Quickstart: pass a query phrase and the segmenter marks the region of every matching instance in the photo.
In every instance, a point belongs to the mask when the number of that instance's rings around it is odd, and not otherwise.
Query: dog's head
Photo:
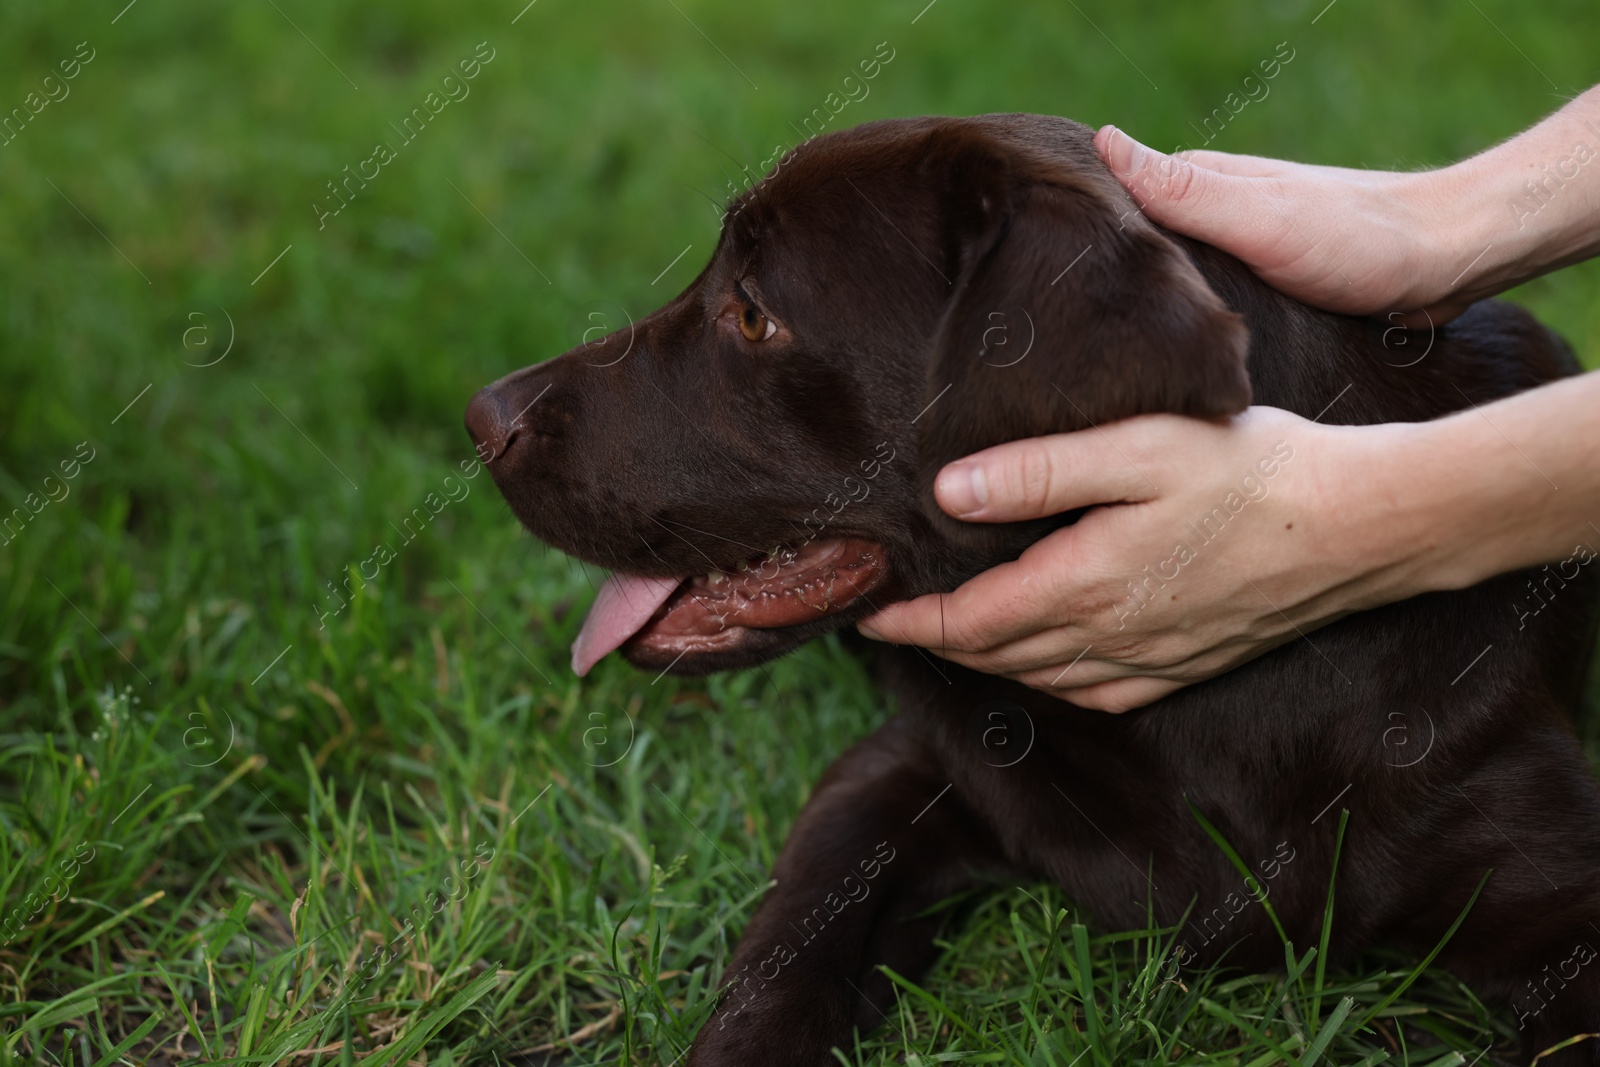
[[[480,391],[467,410],[467,428],[517,517],[540,539],[612,570],[573,650],[579,673],[618,646],[636,666],[694,674],[750,665],[867,615],[888,602],[952,588],[985,568],[1012,558],[1064,519],[1009,525],[965,524],[945,516],[933,500],[932,479],[944,463],[999,443],[1155,411],[1219,418],[1249,405],[1245,330],[1173,240],[1146,221],[1094,152],[1089,129],[1063,119],[1014,115],[883,121],[819,137],[791,151],[760,184],[730,204],[713,258],[686,291],[629,328],[512,374]]]

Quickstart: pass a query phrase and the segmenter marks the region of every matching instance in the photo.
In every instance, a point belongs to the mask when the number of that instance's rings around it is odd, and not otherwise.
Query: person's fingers
[[[1137,441],[1147,439],[1151,431],[1147,419],[1130,433],[1125,422],[1090,430],[1015,441],[981,451],[945,466],[935,480],[935,495],[941,507],[952,516],[968,521],[1007,522],[1039,518],[1090,505],[1147,500],[1157,491],[1155,484],[1129,457]]]
[[[1049,580],[1038,561],[1038,544],[1020,559],[993,566],[948,594],[929,594],[910,601],[889,605],[860,623],[857,628],[867,637],[897,644],[913,644],[939,652],[975,668],[983,654],[1048,628],[1063,628],[1059,605],[1075,599],[1061,588],[1061,581],[1071,577],[1070,550],[1064,551],[1063,542],[1074,538],[1071,527],[1056,531],[1039,544],[1049,546],[1049,572],[1056,580]],[[1063,635],[1065,642],[1076,639],[1070,632]]]
[[[1180,158],[1209,170],[1238,177],[1282,178],[1287,179],[1327,178],[1372,185],[1388,185],[1405,179],[1406,175],[1393,172],[1304,163],[1250,155],[1228,153],[1201,149],[1181,152]],[[1116,127],[1105,127],[1112,131]]]
[[[1059,696],[1067,691],[1090,687],[1133,676],[1138,669],[1089,643],[1072,646],[1058,646],[1056,655],[1047,664],[1029,669],[1004,672],[1013,680],[1037,690]]]
[[[1239,177],[1279,177],[1291,172],[1301,165],[1271,158],[1206,150],[1183,151],[1180,158],[1206,169]],[[1108,127],[1103,130],[1119,132],[1115,127]]]
[[[1036,604],[1027,601],[1025,589],[1017,584],[1012,573],[995,573],[1004,570],[1014,572],[1017,563],[1006,563],[987,571],[950,594],[931,594],[909,601],[890,605],[859,623],[857,628],[867,637],[896,644],[915,644],[979,670],[984,653],[1040,628]],[[978,593],[968,588],[978,582]]]
[[[1149,677],[1128,677],[1093,685],[1067,690],[1048,690],[1053,696],[1085,709],[1117,714],[1143,707],[1185,687],[1189,683]]]
[[[1260,194],[1250,194],[1249,179],[1196,164],[1180,156],[1170,156],[1140,144],[1115,127],[1105,127],[1096,134],[1096,145],[1113,174],[1134,195],[1144,213],[1155,221],[1193,237],[1224,248],[1238,247],[1242,236],[1256,235],[1262,226]]]
[[[857,623],[858,632],[871,639],[899,645],[913,645],[928,648],[941,655],[947,655],[950,647],[948,642],[949,616],[948,601],[953,594],[934,593],[887,606]],[[962,636],[974,652],[987,646],[963,630]]]
[[[1431,330],[1435,327],[1441,326],[1463,313],[1477,298],[1466,299],[1452,298],[1429,305],[1419,311],[1405,313],[1398,321],[1412,330]]]
[[[1088,636],[1080,636],[1077,628],[1068,626],[1051,628],[997,644],[976,653],[952,648],[933,649],[944,658],[986,673],[1004,675],[1031,687],[1047,690],[1058,687],[1093,684],[1128,676],[1140,668],[1115,658],[1093,658],[1094,645],[1085,643]]]

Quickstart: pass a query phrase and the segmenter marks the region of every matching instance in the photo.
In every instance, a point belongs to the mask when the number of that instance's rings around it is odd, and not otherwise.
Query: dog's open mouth
[[[746,561],[732,572],[713,571],[684,578],[654,578],[614,573],[600,590],[572,648],[572,669],[583,676],[604,656],[630,642],[653,653],[653,658],[737,649],[751,630],[787,628],[837,613],[880,584],[887,570],[882,547],[872,542],[846,537],[811,542],[799,548],[784,546]]]

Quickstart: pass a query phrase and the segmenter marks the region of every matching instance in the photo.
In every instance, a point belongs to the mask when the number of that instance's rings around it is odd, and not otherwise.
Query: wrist
[[[1485,489],[1512,485],[1498,469],[1504,450],[1482,439],[1483,420],[1470,411],[1427,422],[1317,427],[1323,439],[1313,443],[1323,462],[1316,480],[1320,497],[1314,508],[1327,519],[1317,525],[1325,532],[1309,551],[1331,561],[1329,606],[1340,613],[1366,609],[1428,593],[1464,588],[1504,571],[1503,550],[1506,538],[1516,535],[1507,514],[1516,512],[1521,502]]]
[[[1493,295],[1600,250],[1600,87],[1596,87],[1530,130],[1452,166],[1418,175],[1429,189],[1435,223],[1426,240],[1435,247],[1443,288],[1437,295],[1459,306]]]
[[[1338,482],[1333,501],[1343,520],[1336,525],[1345,568],[1351,576],[1345,594],[1354,610],[1456,586],[1458,549],[1455,539],[1460,525],[1441,520],[1456,503],[1450,496],[1450,488],[1461,483],[1452,455],[1438,438],[1438,423],[1392,423],[1356,426],[1331,426],[1326,429],[1340,438],[1328,452],[1337,460]]]
[[[1410,174],[1400,188],[1409,201],[1415,224],[1412,258],[1408,265],[1415,282],[1412,292],[1415,307],[1428,307],[1451,298],[1474,280],[1500,271],[1513,251],[1503,235],[1506,225],[1504,181],[1496,181],[1481,155],[1444,168]]]
[[[1537,511],[1539,494],[1548,487],[1541,481],[1535,485],[1521,459],[1478,410],[1470,409],[1427,422],[1393,425],[1393,468],[1401,473],[1405,497],[1394,518],[1397,533],[1412,544],[1407,565],[1409,595],[1466,588],[1526,561],[1518,558],[1525,542],[1524,517]]]

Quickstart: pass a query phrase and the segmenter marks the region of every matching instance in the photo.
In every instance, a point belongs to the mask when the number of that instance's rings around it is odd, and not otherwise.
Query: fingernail
[[[942,508],[955,517],[964,517],[978,512],[987,503],[988,495],[985,471],[981,465],[956,463],[946,466],[936,480],[936,494]]]
[[[1116,129],[1110,140],[1108,147],[1109,161],[1113,170],[1121,176],[1132,177],[1139,173],[1144,166],[1150,153],[1147,148],[1120,129]]]
[[[871,640],[880,641],[884,640],[881,634],[871,626],[869,622],[864,621],[857,624],[858,632],[863,636]]]

